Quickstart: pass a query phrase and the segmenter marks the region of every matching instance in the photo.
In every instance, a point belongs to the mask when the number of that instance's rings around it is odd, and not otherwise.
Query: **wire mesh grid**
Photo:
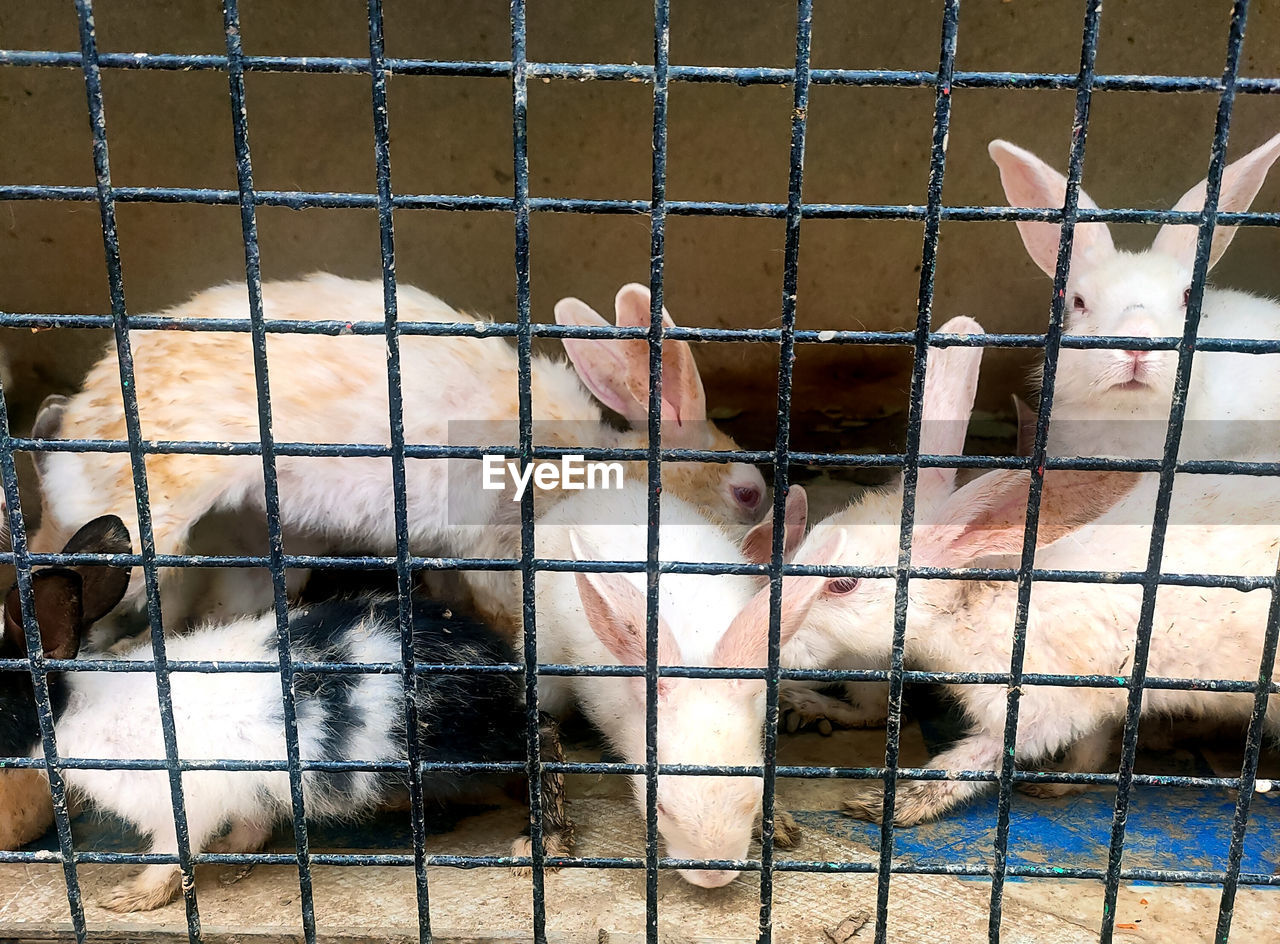
[[[302,936],[318,938],[310,878],[312,865],[395,865],[414,868],[420,939],[431,939],[428,866],[531,866],[534,940],[546,941],[546,867],[644,869],[648,941],[658,939],[658,873],[669,868],[735,869],[760,873],[760,940],[771,939],[774,874],[864,872],[878,875],[875,941],[887,940],[891,877],[905,872],[990,877],[989,938],[998,941],[1007,877],[1092,878],[1105,886],[1101,941],[1112,940],[1121,881],[1198,882],[1222,886],[1215,940],[1228,940],[1238,887],[1280,883],[1276,875],[1243,873],[1242,859],[1280,625],[1276,578],[1161,573],[1161,563],[1175,473],[1275,475],[1280,463],[1177,459],[1195,352],[1280,353],[1280,341],[1197,337],[1214,226],[1280,225],[1280,213],[1217,211],[1235,96],[1280,93],[1280,79],[1239,76],[1249,1],[1233,2],[1222,76],[1102,75],[1094,71],[1102,4],[1086,2],[1077,74],[956,71],[959,0],[944,1],[936,72],[811,68],[813,0],[797,0],[794,69],[671,65],[669,1],[654,0],[653,64],[529,62],[524,0],[510,2],[510,61],[456,61],[392,58],[385,54],[382,0],[368,0],[369,58],[253,56],[243,52],[237,1],[222,0],[226,55],[98,52],[92,0],[75,0],[80,50],[0,50],[0,66],[81,69],[93,142],[94,187],[0,184],[0,200],[78,201],[98,204],[109,280],[110,315],[0,312],[0,324],[13,327],[112,327],[118,356],[128,441],[13,437],[0,391],[0,462],[16,571],[29,659],[0,661],[0,669],[30,672],[37,704],[43,756],[4,759],[5,767],[47,770],[73,928],[79,942],[88,936],[77,866],[95,863],[174,863],[180,867],[189,939],[202,938],[193,867],[198,863],[295,865],[298,874]],[[467,669],[524,675],[529,756],[524,764],[424,762],[411,736],[406,765],[300,759],[293,683],[297,673],[392,673],[402,677],[406,730],[416,729],[415,679],[459,666],[415,663],[410,595],[415,572],[455,568],[519,571],[525,632],[522,662]],[[398,321],[394,212],[417,209],[512,212],[515,223],[516,320],[484,327],[484,336],[515,338],[519,359],[519,440],[517,446],[477,448],[405,441],[399,345],[404,335],[479,336],[474,324]],[[518,559],[418,558],[410,553],[405,459],[507,456],[525,463],[570,454],[645,462],[649,489],[647,554],[644,562],[547,560],[535,557],[533,491],[522,498]],[[1219,98],[1202,212],[1082,208],[1079,188],[1093,91],[1207,92]],[[232,108],[237,190],[112,186],[101,78],[102,69],[224,71]],[[935,95],[927,199],[923,205],[804,204],[804,158],[810,88],[816,85],[931,87]],[[244,76],[251,72],[362,73],[370,76],[377,186],[374,193],[275,191],[254,188]],[[514,191],[511,198],[393,192],[386,85],[390,75],[507,77],[511,84]],[[952,91],[958,88],[1075,89],[1065,204],[1059,209],[948,206],[942,203]],[[649,201],[530,196],[526,91],[530,80],[639,81],[652,86],[652,191]],[[672,82],[793,87],[788,196],[785,204],[667,200],[667,95]],[[1075,227],[1082,222],[1196,223],[1200,230],[1182,337],[1075,337],[1064,334],[1065,289]],[[128,312],[114,208],[121,202],[223,204],[240,206],[249,319],[172,318]],[[256,218],[259,206],[377,209],[380,226],[384,322],[272,321],[264,316]],[[925,224],[916,323],[911,331],[808,331],[795,328],[801,219],[915,220]],[[1049,318],[1044,334],[944,335],[930,330],[940,227],[944,220],[1043,221],[1062,224]],[[636,214],[651,220],[650,325],[646,328],[536,325],[530,314],[530,218],[533,213]],[[140,427],[129,332],[155,329],[248,333],[252,341],[260,438],[255,442],[147,441]],[[663,327],[665,222],[670,215],[782,219],[786,227],[780,327],[737,329]],[[1063,347],[1178,351],[1175,391],[1161,460],[1068,458],[1046,455],[1058,354]],[[265,341],[271,333],[385,335],[391,445],[276,442]],[[913,349],[906,446],[900,454],[812,453],[789,449],[794,345],[824,344],[895,344]],[[560,448],[535,444],[529,363],[535,338],[641,338],[649,344],[648,449]],[[1022,458],[921,454],[920,435],[927,349],[957,345],[1043,349],[1044,372],[1032,454]],[[663,339],[757,342],[780,347],[774,449],[734,452],[659,448]],[[138,555],[35,554],[28,550],[13,455],[20,452],[121,452],[129,455],[140,530]],[[1159,489],[1146,569],[1122,574],[1035,568],[1034,555],[1044,473],[1055,468],[1159,472]],[[159,454],[260,455],[264,473],[269,555],[159,555],[152,532],[145,457]],[[782,546],[790,465],[901,468],[904,484],[898,562],[892,567],[808,567],[783,563]],[[774,475],[772,561],[762,566],[660,561],[660,466],[663,461],[767,463]],[[280,456],[389,457],[394,491],[395,557],[311,556],[284,552],[275,459]],[[917,475],[926,468],[1029,469],[1031,484],[1021,559],[1016,568],[937,568],[911,563]],[[86,662],[43,658],[34,612],[31,567],[72,562],[141,566],[154,656],[151,660]],[[279,663],[168,660],[157,573],[161,567],[266,567],[272,575]],[[781,578],[794,573],[895,579],[893,652],[888,670],[787,669],[780,665]],[[1271,602],[1257,682],[1148,677],[1147,667],[1157,589],[1165,585],[1271,590]],[[647,586],[647,659],[643,667],[537,664],[534,585],[539,571],[644,572]],[[756,670],[658,666],[658,589],[663,574],[765,574],[770,588],[768,668]],[[295,662],[290,652],[285,568],[395,570],[401,661],[384,663]],[[1136,650],[1128,677],[1023,672],[1032,587],[1043,581],[1132,584],[1143,588]],[[920,672],[904,667],[909,580],[1014,580],[1018,591],[1009,672]],[[181,760],[174,727],[171,672],[279,673],[288,758],[273,762]],[[768,708],[761,768],[658,763],[657,699],[659,678],[765,678]],[[108,761],[59,756],[47,675],[66,670],[155,673],[166,759]],[[1146,776],[1133,771],[1143,691],[1192,689],[1254,694],[1243,765],[1239,777]],[[544,762],[539,755],[538,678],[583,675],[643,677],[647,703],[645,764]],[[839,768],[777,763],[779,682],[888,681],[890,695],[884,766]],[[1121,763],[1117,774],[1022,771],[1012,761],[1021,692],[1038,685],[1125,689],[1127,696]],[[435,770],[507,769],[529,774],[530,857],[427,854],[421,777]],[[998,770],[948,771],[899,765],[903,686],[924,683],[1003,685],[1007,700],[1005,762]],[[761,857],[744,861],[680,860],[659,855],[657,775],[755,775],[765,780]],[[776,779],[814,777],[884,781],[884,811],[878,862],[774,860]],[[202,770],[287,771],[296,845],[294,854],[194,854],[187,833],[182,774]],[[1238,794],[1225,870],[1209,871],[1123,868],[1127,815],[1133,785],[1234,787]],[[302,783],[303,771],[403,770],[410,785],[413,854],[316,854],[309,846]],[[176,856],[75,850],[62,771],[105,768],[167,771],[178,841]],[[647,817],[644,857],[551,857],[544,848],[539,774],[544,767],[558,772],[644,775]],[[992,864],[912,865],[894,858],[896,784],[912,780],[995,781],[1000,792]],[[1012,865],[1008,861],[1010,802],[1015,783],[1114,785],[1116,796],[1106,868]],[[0,863],[48,861],[41,852],[0,852]]]

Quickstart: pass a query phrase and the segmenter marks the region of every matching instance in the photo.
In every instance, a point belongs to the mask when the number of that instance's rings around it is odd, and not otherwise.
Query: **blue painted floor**
[[[1179,870],[1224,870],[1235,806],[1234,795],[1225,790],[1147,788],[1135,788],[1127,824],[1124,867]],[[1105,868],[1110,839],[1114,792],[1099,791],[1050,801],[1014,794],[1010,823],[1009,860],[1010,865]],[[923,865],[988,864],[992,861],[996,822],[996,796],[993,791],[967,807],[936,822],[895,831],[894,853],[906,862]],[[1280,864],[1280,797],[1258,796],[1253,801],[1242,866],[1245,872],[1272,874]],[[804,826],[823,830],[876,848],[879,844],[880,826],[850,819],[835,811],[795,814]]]

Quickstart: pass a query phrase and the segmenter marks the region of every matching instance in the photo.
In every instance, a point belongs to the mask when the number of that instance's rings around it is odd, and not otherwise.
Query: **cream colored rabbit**
[[[244,333],[136,330],[131,336],[142,434],[146,440],[258,441],[260,433],[250,336]],[[386,342],[382,336],[328,337],[304,334],[271,334],[266,342],[276,443],[389,444]],[[405,336],[401,340],[405,435],[408,444],[489,445],[517,442],[517,355],[503,338]],[[538,444],[571,447],[643,447],[647,440],[648,345],[638,340],[576,340],[569,347],[579,373],[562,361],[535,355],[530,366],[533,413]],[[391,461],[383,457],[280,457],[276,458],[286,551],[317,537],[329,548],[389,553],[395,548]],[[518,507],[510,491],[485,490],[477,460],[408,459],[406,469],[411,548],[417,554],[504,558],[519,552]],[[263,463],[258,455],[221,457],[153,453],[146,461],[156,552],[184,553],[193,524],[214,510],[263,507]],[[33,551],[56,551],[77,525],[102,514],[116,514],[136,534],[136,505],[128,456],[120,453],[45,453],[38,462],[45,505],[42,526],[32,540]],[[302,280],[264,284],[263,305],[267,320],[382,320],[383,285],[318,274]],[[737,463],[667,464],[665,486],[725,524],[748,525],[759,517],[766,487],[757,468]],[[81,392],[43,412],[36,427],[64,438],[126,440],[117,356],[113,349],[89,372]],[[664,344],[663,435],[665,447],[735,449],[734,442],[706,421],[704,392],[687,342]],[[464,576],[484,616],[512,630],[518,623],[518,582],[512,572],[468,571]],[[245,287],[228,285],[208,290],[165,314],[175,318],[247,318]],[[401,321],[482,324],[423,291],[401,284],[397,301]],[[649,323],[649,291],[641,285],[627,285],[615,300],[620,325]],[[567,299],[556,309],[568,311],[574,323],[606,323],[581,302]],[[632,428],[620,432],[609,426],[591,393],[623,415]],[[125,602],[138,605],[144,581],[134,579]],[[240,612],[255,612],[267,601],[244,599]],[[544,511],[558,496],[553,490],[538,495]],[[172,584],[173,569],[161,570],[162,587]]]

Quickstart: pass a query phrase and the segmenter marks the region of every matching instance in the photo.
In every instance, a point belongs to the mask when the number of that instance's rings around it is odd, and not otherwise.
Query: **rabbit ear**
[[[930,455],[962,455],[968,426],[975,400],[983,349],[978,347],[929,348],[921,415],[920,453]],[[928,468],[919,470],[918,493],[924,501],[935,502],[944,499],[953,491],[956,469]],[[982,326],[971,317],[955,317],[941,326],[940,333],[971,335],[984,333]]]
[[[601,402],[624,417],[634,427],[642,427],[647,423],[649,396],[649,344],[641,339],[596,340],[565,338],[565,347],[582,381]],[[699,425],[705,420],[705,397],[700,379],[687,342],[667,341],[663,345],[663,386],[661,413],[665,434],[672,445],[698,447],[706,444]],[[649,326],[649,289],[639,285],[627,285],[618,294],[616,307],[619,327]],[[604,318],[578,299],[566,298],[557,303],[555,311],[557,323],[590,326],[608,325]],[[674,325],[664,310],[664,325]]]
[[[1035,155],[1006,141],[996,139],[989,144],[989,154],[998,167],[1006,197],[1011,207],[1046,208],[1062,209],[1066,198],[1066,178]],[[1040,268],[1051,277],[1055,276],[1061,231],[1060,223],[1019,221],[1017,225],[1028,253]],[[1107,225],[1099,223],[1085,223],[1074,226],[1072,263],[1086,255],[1099,255],[1114,252],[1114,246]],[[1078,193],[1078,207],[1096,209],[1098,205],[1081,189]]]
[[[714,666],[743,668],[764,666],[767,662],[770,595],[770,587],[762,588],[734,619],[716,645],[711,662]],[[827,584],[825,576],[794,576],[783,577],[780,620],[780,644],[785,645],[803,625],[811,607],[821,595]],[[844,529],[839,529],[815,553],[818,562],[827,563],[838,557],[846,540]]]
[[[618,326],[648,328],[651,322],[651,309],[652,297],[648,286],[638,283],[628,283],[619,290],[615,298],[615,313]],[[675,323],[664,306],[662,313],[663,327],[676,327]]]
[[[32,575],[32,596],[44,654],[47,659],[70,659],[75,657],[79,649],[81,632],[84,627],[81,599],[82,581],[77,573],[63,568],[47,568]],[[16,585],[7,596],[4,609],[4,637],[8,651],[26,653],[26,648],[18,591]]]
[[[801,485],[791,485],[787,493],[784,517],[784,561],[789,561],[804,538],[808,512],[807,493]],[[764,520],[753,527],[742,540],[741,549],[748,561],[759,564],[768,564],[772,559],[773,512],[771,507]]]
[[[646,601],[643,592],[619,573],[589,573],[577,572],[575,576],[584,612],[594,633],[622,665],[646,665]],[[658,662],[664,665],[680,665],[681,653],[667,624],[659,616],[658,625]],[[600,560],[598,552],[579,532],[570,531],[570,543],[575,560]]]
[[[941,566],[960,566],[990,554],[1021,554],[1031,476],[1024,470],[998,470],[983,475],[956,491],[942,508],[938,522],[920,525],[913,537],[913,556],[923,563]],[[1140,477],[1129,472],[1047,471],[1044,481],[1037,532],[1038,546],[1049,545],[1095,520],[1133,490]]]
[[[580,378],[594,396],[611,409],[631,421],[636,399],[628,386],[626,372],[628,360],[624,355],[624,348],[629,345],[647,346],[636,340],[601,341],[590,339],[563,338],[564,347]],[[554,311],[557,324],[591,327],[609,326],[608,322],[593,309],[577,298],[562,298],[555,306]]]
[[[1226,167],[1222,177],[1218,206],[1219,212],[1242,212],[1248,209],[1264,182],[1268,172],[1280,153],[1280,133],[1262,145]],[[1198,237],[1198,224],[1167,224],[1161,227],[1152,246],[1152,250],[1173,257],[1189,268],[1193,265]],[[1179,200],[1173,210],[1199,212],[1203,210],[1207,193],[1207,181],[1202,180]],[[1236,233],[1236,226],[1215,226],[1208,266],[1213,266],[1225,251]]]
[[[1029,457],[1032,453],[1038,417],[1037,412],[1031,408],[1027,402],[1017,395],[1013,393],[1012,398],[1017,426],[1016,455],[1020,457]]]
[[[694,446],[698,439],[696,426],[706,421],[705,391],[689,343],[678,340],[663,340],[662,406],[664,419],[675,421],[677,438],[688,438]],[[615,299],[615,312],[618,327],[648,327],[651,322],[651,293],[647,286],[631,282],[620,289]],[[643,378],[644,395],[641,399],[642,406],[646,408],[649,373],[649,351],[647,343],[629,351],[634,360],[629,369]],[[664,307],[661,318],[665,327],[676,327],[675,323]],[[687,430],[692,436],[681,437],[680,432],[691,425],[696,428]]]
[[[32,429],[31,436],[37,439],[51,439],[57,437],[69,397],[62,395],[54,394],[46,397],[39,407]],[[46,452],[36,452],[32,454],[37,474],[43,475],[50,454]]]
[[[88,626],[109,613],[122,600],[130,581],[131,571],[130,567],[118,567],[85,563],[71,568],[82,580],[81,594],[84,625]],[[79,529],[64,546],[62,553],[128,554],[132,551],[129,531],[120,518],[113,515],[106,515],[95,519]]]

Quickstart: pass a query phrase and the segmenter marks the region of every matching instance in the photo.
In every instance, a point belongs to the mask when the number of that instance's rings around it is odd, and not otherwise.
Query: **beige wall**
[[[114,181],[119,185],[236,187],[225,75],[107,70],[103,76]],[[534,195],[647,199],[650,183],[651,88],[640,83],[538,82],[529,89],[529,154]],[[249,75],[248,107],[256,180],[260,189],[374,190],[369,80],[361,75]],[[924,203],[933,102],[931,90],[815,87],[812,92],[805,187],[809,201]],[[511,193],[510,86],[504,79],[393,77],[390,88],[393,182],[397,192]],[[673,85],[670,95],[669,198],[784,202],[787,194],[790,88]],[[1103,206],[1166,207],[1205,171],[1217,97],[1100,92],[1095,95],[1084,181]],[[805,328],[901,328],[914,320],[922,228],[910,222],[810,221],[803,226],[798,323]],[[684,325],[763,326],[779,322],[784,230],[780,221],[671,218],[667,243],[667,306]],[[97,209],[94,204],[13,202],[0,205],[0,310],[100,313],[109,310]],[[237,208],[132,204],[118,207],[127,297],[131,311],[155,311],[215,282],[244,277]],[[514,308],[513,233],[509,214],[400,211],[395,218],[400,276],[462,307],[508,319]],[[91,185],[93,180],[83,81],[78,69],[0,69],[0,182]],[[1037,331],[1047,312],[1050,284],[1026,258],[1012,224],[949,223],[943,227],[934,310],[937,318],[973,313],[991,330]],[[1006,136],[1065,166],[1072,91],[956,90],[944,197],[949,204],[1001,203],[998,177],[984,150],[990,137]],[[573,293],[604,309],[621,282],[647,279],[648,219],[537,214],[532,223],[532,301],[536,319],[547,320],[556,298]],[[1220,74],[1230,5],[1226,0],[1108,0],[1098,55],[1099,71]],[[961,14],[957,68],[1074,71],[1079,55],[1080,2],[969,0]],[[814,66],[930,70],[936,66],[940,3],[921,0],[816,4]],[[671,61],[684,64],[789,66],[794,56],[794,4],[753,0],[674,0]],[[357,278],[379,275],[377,221],[371,210],[259,210],[264,275],[281,279],[321,268]],[[529,5],[529,56],[538,61],[644,61],[652,57],[650,3],[538,0]],[[902,409],[908,360],[901,351],[801,349],[797,370],[797,410],[823,409],[856,421]],[[392,56],[505,58],[510,55],[506,3],[387,2],[387,49]],[[343,0],[243,0],[243,42],[249,54],[368,55],[362,4]],[[220,12],[209,0],[98,0],[97,22],[103,51],[223,52]],[[762,346],[724,344],[699,351],[713,407],[747,411],[735,430],[749,446],[770,444],[776,353]],[[9,331],[5,339],[15,360],[19,422],[47,392],[70,388],[109,337],[104,333]],[[0,45],[11,48],[78,48],[71,4],[0,0]],[[1214,273],[1221,284],[1279,294],[1280,231],[1249,227]],[[1280,76],[1280,3],[1254,0],[1245,52],[1246,74]],[[1233,155],[1280,131],[1280,98],[1242,95],[1233,125]],[[1026,363],[1021,355],[991,354],[982,404],[1002,410]],[[820,448],[841,425],[802,419],[798,444]],[[1258,198],[1261,209],[1280,209],[1280,173]],[[1151,237],[1134,226],[1117,234],[1122,245],[1138,245]]]

